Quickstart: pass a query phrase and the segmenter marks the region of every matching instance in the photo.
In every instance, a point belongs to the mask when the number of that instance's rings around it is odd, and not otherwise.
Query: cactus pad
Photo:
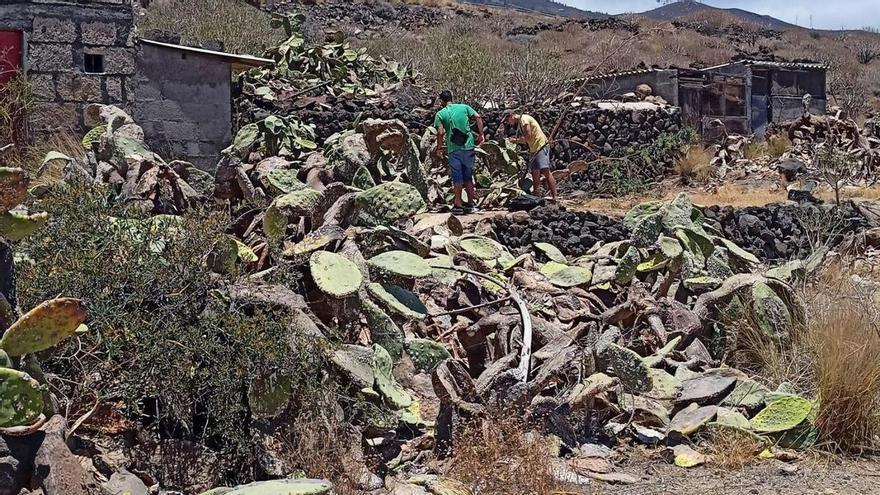
[[[419,191],[412,185],[400,182],[388,182],[373,187],[356,195],[356,202],[369,223],[386,225],[425,211],[427,206]]]
[[[484,260],[494,260],[500,257],[504,250],[502,246],[493,240],[486,237],[473,235],[475,236],[471,236],[463,237],[460,242],[460,247],[467,252]]]
[[[548,243],[538,242],[534,244],[535,248],[544,253],[547,257],[549,259],[556,262],[565,264],[568,262],[564,254],[555,246]]]
[[[723,245],[730,253],[732,255],[738,259],[753,264],[759,264],[760,260],[753,254],[743,249],[733,242],[727,239],[719,237],[718,238]]]
[[[61,298],[44,302],[34,308],[10,326],[0,341],[0,349],[4,350],[9,355],[14,357],[41,351],[50,348],[72,335],[88,316],[81,300],[69,298]]]
[[[421,320],[425,318],[427,314],[427,309],[415,294],[401,287],[395,285],[374,283],[370,283],[367,287],[368,292],[383,306],[394,313],[412,319]]]
[[[101,137],[107,129],[107,125],[100,125],[95,127],[88,131],[82,139],[81,144],[85,150],[91,150],[93,144],[99,141]]]
[[[370,189],[376,186],[376,184],[369,170],[366,167],[362,166],[356,170],[352,180],[352,185],[357,188],[364,190]]]
[[[404,409],[412,405],[413,399],[405,389],[397,383],[392,374],[393,368],[393,363],[389,354],[382,346],[373,344],[373,369],[375,377],[375,383],[380,393],[388,402],[391,405],[397,409]]]
[[[330,495],[332,488],[332,484],[327,481],[312,479],[285,479],[279,480],[256,482],[236,487],[224,495]]]
[[[278,197],[274,201],[273,206],[279,209],[288,218],[296,216],[296,217],[311,216],[323,198],[323,193],[310,188],[306,188],[288,193]]]
[[[754,312],[756,320],[761,330],[768,336],[777,338],[782,337],[787,337],[792,326],[792,320],[791,315],[784,301],[766,284],[762,282],[757,282],[752,287],[752,308]]]
[[[363,282],[363,277],[357,266],[351,261],[340,255],[324,251],[319,251],[312,254],[310,258],[310,269],[312,277],[319,288],[324,293],[337,298],[342,298],[350,296],[356,293]]]
[[[794,428],[803,422],[809,415],[814,405],[809,400],[796,396],[789,397],[784,397],[770,403],[751,420],[752,427],[755,431],[769,433],[786,431]]]
[[[421,371],[431,372],[443,361],[452,357],[446,347],[439,343],[428,339],[412,339],[406,343],[406,351],[412,360],[416,368]]]
[[[432,269],[426,260],[416,254],[405,251],[390,251],[380,254],[369,259],[367,263],[372,268],[378,270],[380,275],[388,275],[401,277],[409,279],[416,278],[427,277],[431,275]]]
[[[404,344],[405,336],[403,332],[393,320],[389,317],[387,313],[369,299],[365,298],[361,301],[364,314],[366,318],[369,329],[372,342],[380,345],[387,350],[392,359],[396,361],[402,356],[404,349]]]
[[[666,258],[671,259],[677,258],[683,253],[683,249],[679,240],[666,236],[662,236],[658,239],[657,243],[662,253]]]
[[[21,168],[14,168],[0,167],[0,213],[4,213],[16,206],[25,200],[29,183],[26,173]]]
[[[280,209],[275,206],[271,206],[265,211],[263,219],[263,229],[266,235],[271,242],[279,242],[286,235],[288,220],[282,213]]]
[[[592,279],[592,272],[587,268],[579,266],[566,266],[560,269],[554,271],[548,277],[549,281],[555,286],[566,288],[588,285]]]
[[[43,396],[43,390],[39,383],[26,373],[8,368],[0,368],[0,428],[23,426],[32,424],[39,419],[44,407]]]
[[[628,285],[637,272],[638,266],[641,261],[639,250],[633,246],[628,249],[619,262],[615,274],[615,281],[622,285]]]
[[[331,355],[331,360],[347,377],[361,388],[372,388],[375,382],[373,370],[373,352],[370,348],[356,345],[346,344],[343,345]]]
[[[644,361],[638,354],[631,350],[612,343],[608,348],[608,354],[615,373],[628,392],[649,392],[652,388],[652,383],[648,367]]]
[[[44,213],[28,214],[10,211],[5,213],[0,214],[0,238],[4,238],[11,241],[18,241],[32,234],[44,225],[48,219],[48,214]]]
[[[260,179],[262,183],[269,193],[273,195],[285,194],[309,188],[306,184],[298,180],[298,171],[289,169],[273,169]]]

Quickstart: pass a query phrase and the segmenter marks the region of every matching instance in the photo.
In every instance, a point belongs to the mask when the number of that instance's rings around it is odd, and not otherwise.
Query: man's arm
[[[521,144],[527,144],[531,141],[533,134],[533,130],[531,126],[527,124],[521,125],[522,132],[522,136],[514,140],[514,143]]]
[[[486,141],[485,137],[484,128],[484,121],[479,113],[475,113],[473,117],[476,121],[478,133],[477,145],[481,145]]]

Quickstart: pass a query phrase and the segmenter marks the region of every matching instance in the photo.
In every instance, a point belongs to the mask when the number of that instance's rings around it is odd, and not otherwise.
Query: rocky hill
[[[796,27],[795,25],[767,15],[763,15],[737,8],[725,9],[715,7],[691,0],[683,0],[670,3],[655,9],[644,12],[640,15],[653,19],[670,21],[679,20],[684,20],[698,14],[714,13],[731,15],[745,22],[776,30],[782,30]]]
[[[485,5],[518,9],[552,15],[557,15],[569,17],[592,18],[605,18],[610,16],[602,13],[582,10],[553,0],[459,0],[463,2]]]

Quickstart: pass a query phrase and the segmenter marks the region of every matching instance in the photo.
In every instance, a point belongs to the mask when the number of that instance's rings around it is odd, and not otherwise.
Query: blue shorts
[[[454,184],[468,183],[473,182],[473,177],[475,158],[475,149],[462,149],[448,154],[450,175]]]
[[[529,168],[532,170],[547,170],[551,169],[550,150],[549,146],[545,146],[534,155],[530,159],[530,164]]]

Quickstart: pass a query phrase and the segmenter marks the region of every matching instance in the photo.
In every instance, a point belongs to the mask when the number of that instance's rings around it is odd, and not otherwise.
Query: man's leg
[[[539,169],[533,168],[530,170],[533,182],[532,191],[533,196],[541,197],[541,170]]]
[[[453,183],[454,203],[454,207],[460,209],[462,206],[462,187],[465,181],[463,164],[461,159],[460,152],[456,151],[448,155],[448,159],[450,174]]]
[[[475,182],[471,181],[464,184],[465,189],[468,195],[468,205],[473,206],[477,205],[476,204],[477,197],[474,183]]]
[[[464,186],[467,192],[468,196],[467,204],[470,209],[476,207],[477,196],[476,194],[473,176],[476,152],[473,150],[462,151],[462,168],[464,179]]]
[[[542,175],[546,178],[551,197],[554,201],[558,199],[557,196],[557,187],[555,179],[552,173],[552,170],[548,169],[541,170]]]

